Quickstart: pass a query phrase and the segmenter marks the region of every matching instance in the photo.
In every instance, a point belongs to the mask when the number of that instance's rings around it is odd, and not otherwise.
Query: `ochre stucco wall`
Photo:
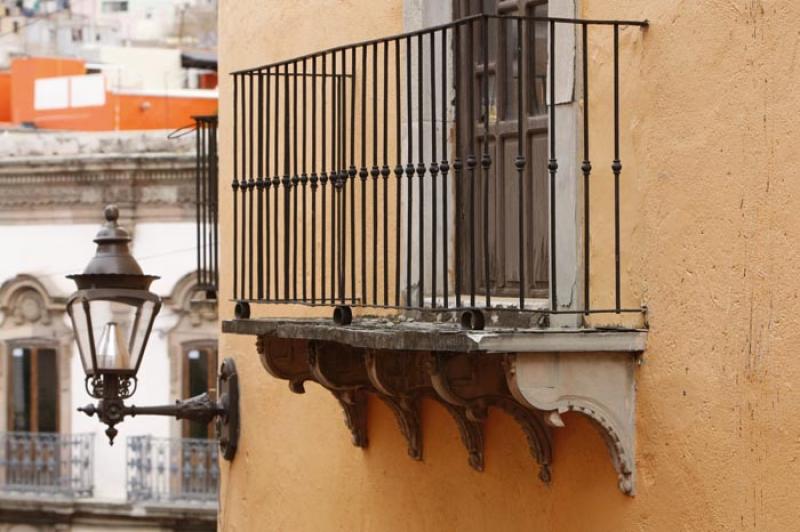
[[[305,396],[292,395],[285,383],[269,377],[259,363],[252,337],[221,336],[221,354],[236,357],[242,382],[242,439],[236,460],[223,466],[220,523],[222,530],[667,530],[792,530],[798,527],[799,430],[798,295],[797,267],[800,261],[800,182],[795,178],[800,155],[796,53],[800,40],[793,23],[800,18],[800,3],[793,0],[714,0],[695,2],[652,0],[584,1],[584,17],[650,19],[648,31],[625,30],[621,33],[623,84],[623,238],[626,305],[648,304],[650,337],[637,378],[637,496],[621,495],[601,437],[580,417],[566,416],[567,428],[555,431],[553,481],[548,487],[538,480],[521,431],[507,416],[492,411],[486,427],[486,471],[478,474],[469,468],[455,427],[441,407],[427,402],[422,408],[425,461],[412,462],[389,409],[374,400],[369,405],[369,449],[353,448],[338,405],[330,394],[311,384]],[[402,2],[315,0],[223,0],[220,4],[220,71],[227,72],[339,44],[402,31]],[[231,77],[220,77],[222,257],[230,257],[230,127]],[[593,277],[598,284],[610,280],[610,231],[593,234]],[[589,98],[593,121],[609,124],[610,91],[596,82]],[[229,261],[222,260],[220,319],[231,319]],[[592,153],[596,168],[610,165],[608,134],[595,133]],[[599,77],[610,62],[609,39],[593,43],[590,56]],[[598,170],[592,199],[609,201],[608,172]]]

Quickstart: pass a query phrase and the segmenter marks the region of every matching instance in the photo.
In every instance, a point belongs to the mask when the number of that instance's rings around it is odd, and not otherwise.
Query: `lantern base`
[[[163,405],[138,407],[134,405],[124,405],[125,394],[121,393],[120,378],[106,374],[103,379],[103,396],[97,404],[91,404],[77,409],[91,417],[96,414],[101,421],[109,426],[106,432],[111,446],[118,431],[114,426],[123,421],[126,416],[134,417],[138,415],[157,415],[168,416],[207,424],[216,418],[216,431],[223,457],[230,461],[235,455],[238,444],[239,432],[239,396],[238,377],[233,359],[227,357],[221,365],[218,382],[219,398],[215,401],[206,393],[183,400],[179,400],[173,405]]]

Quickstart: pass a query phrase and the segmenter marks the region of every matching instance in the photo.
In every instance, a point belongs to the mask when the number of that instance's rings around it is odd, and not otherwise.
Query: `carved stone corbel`
[[[370,382],[375,389],[375,393],[391,410],[394,414],[401,432],[406,440],[409,456],[416,460],[422,460],[422,440],[418,402],[417,398],[419,394],[428,384],[426,375],[417,362],[417,355],[413,353],[384,353],[377,351],[366,351],[364,355],[365,369]]]
[[[396,398],[381,394],[376,394],[390,409],[393,413],[398,424],[401,433],[404,437],[407,443],[407,451],[409,456],[416,460],[422,460],[422,440],[419,411],[416,401],[412,398]]]
[[[481,422],[469,419],[466,413],[466,409],[443,400],[434,393],[432,391],[429,396],[443,406],[455,422],[462,442],[468,453],[468,462],[471,467],[478,471],[484,471],[484,449],[483,426]]]
[[[369,389],[369,382],[367,378],[363,360],[363,350],[345,347],[340,345],[327,342],[309,341],[306,348],[307,361],[310,372],[314,380],[332,393],[336,397],[343,409],[345,416],[345,424],[351,432],[353,445],[364,448],[368,446],[367,429],[367,398],[366,393]]]
[[[364,448],[368,447],[367,426],[367,397],[363,390],[354,389],[352,390],[334,390],[332,392],[339,402],[345,415],[345,424],[351,433],[353,446]]]
[[[546,420],[553,426],[564,427],[561,413],[573,411],[587,416],[602,435],[611,454],[613,466],[617,472],[620,490],[627,495],[635,494],[635,390],[634,373],[636,358],[629,353],[525,353],[507,355],[506,374],[509,389],[518,402],[529,407],[547,412]]]
[[[256,343],[257,350],[262,365],[269,374],[276,378],[288,381],[290,390],[295,393],[305,393],[304,382],[313,379],[307,360],[307,342],[303,341],[281,339],[279,338],[259,336]]]
[[[433,388],[441,399],[455,406],[464,408],[467,419],[477,423],[485,421],[489,407],[498,408],[511,415],[521,428],[526,436],[531,454],[540,467],[539,478],[545,482],[551,481],[550,466],[552,459],[552,442],[550,432],[538,412],[519,405],[511,394],[506,382],[505,360],[502,355],[472,354],[452,354],[435,353],[428,355],[425,366],[430,376]]]
[[[367,447],[366,408],[366,394],[360,389],[366,382],[366,378],[362,377],[360,382],[347,383],[339,381],[339,377],[335,375],[337,360],[331,362],[329,353],[320,353],[320,346],[311,342],[259,336],[256,345],[262,364],[268,373],[277,378],[289,381],[289,389],[295,393],[305,393],[304,383],[309,380],[317,382],[332,393],[342,406],[346,425],[351,434],[353,444],[359,447]],[[358,373],[357,369],[352,367],[353,356],[346,358],[351,363],[346,371]]]

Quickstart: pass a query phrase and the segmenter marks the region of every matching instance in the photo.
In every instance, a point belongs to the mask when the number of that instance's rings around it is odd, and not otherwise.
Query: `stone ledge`
[[[139,527],[148,525],[177,530],[216,530],[217,509],[208,505],[190,504],[177,505],[118,502],[90,499],[48,498],[32,495],[2,493],[0,497],[0,522],[7,523],[48,524],[100,524],[108,527],[113,526]]]
[[[335,325],[330,319],[247,319],[223,321],[222,328],[223,333],[307,340],[329,341],[366,349],[380,349],[455,352],[465,353],[476,352],[496,353],[519,352],[625,352],[638,353],[644,351],[648,332],[641,329],[563,329],[547,328],[527,329],[491,328],[481,331],[465,330],[452,323],[435,323],[411,321],[395,321],[387,319],[358,319],[348,326]]]

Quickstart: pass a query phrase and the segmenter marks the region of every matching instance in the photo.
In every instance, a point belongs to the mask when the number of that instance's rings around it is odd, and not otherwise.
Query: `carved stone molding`
[[[614,467],[617,472],[620,490],[627,495],[635,494],[635,387],[634,374],[636,359],[628,353],[594,353],[590,354],[562,353],[542,354],[509,354],[506,368],[508,384],[514,397],[522,404],[530,408],[546,412],[549,424],[556,427],[564,427],[562,413],[573,411],[588,417],[603,437],[608,447]]]
[[[15,326],[21,326],[27,324],[37,324],[49,327],[55,317],[60,317],[64,312],[64,298],[50,296],[48,291],[40,281],[31,275],[21,274],[4,282],[0,289],[0,312]]]
[[[189,221],[194,219],[195,155],[188,153],[156,153],[139,155],[58,156],[22,158],[0,162],[0,222],[5,224],[60,223],[66,218],[75,223],[95,221],[97,210],[109,203],[119,204],[122,220],[127,220],[126,226],[131,226],[138,221]]]
[[[290,389],[296,393],[303,393],[305,381],[314,381],[332,393],[343,408],[346,425],[350,431],[354,445],[364,448],[367,444],[366,423],[366,395],[373,395],[385,403],[395,416],[399,428],[406,441],[409,456],[417,460],[423,459],[422,430],[420,420],[420,398],[433,398],[443,406],[455,422],[462,442],[467,452],[470,466],[480,471],[484,468],[484,448],[483,426],[490,407],[497,408],[511,415],[526,435],[532,455],[539,465],[539,479],[549,483],[552,448],[550,433],[539,412],[527,408],[516,401],[506,384],[505,359],[503,355],[447,354],[407,351],[369,350],[331,342],[287,339],[261,335],[256,342],[263,366],[274,377],[288,381]]]

